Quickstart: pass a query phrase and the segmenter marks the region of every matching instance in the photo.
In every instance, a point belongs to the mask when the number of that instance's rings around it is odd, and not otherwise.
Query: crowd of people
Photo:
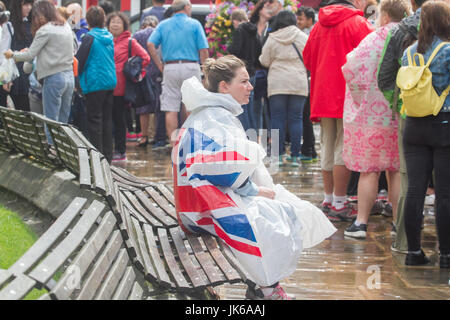
[[[294,13],[284,9],[284,0],[259,0],[249,16],[241,9],[233,10],[230,18],[235,32],[228,50],[230,55],[215,64],[208,60],[208,42],[201,22],[191,18],[192,6],[188,0],[175,0],[167,11],[163,6],[165,0],[155,0],[153,7],[142,14],[140,31],[131,36],[128,16],[111,8],[108,0],[89,8],[84,18],[77,3],[60,9],[47,1],[22,0],[11,2],[8,8],[0,2],[0,11],[10,11],[9,21],[0,14],[1,32],[0,64],[3,59],[14,59],[20,73],[19,78],[0,87],[0,105],[5,106],[8,94],[17,109],[42,113],[50,119],[76,124],[110,162],[126,160],[126,141],[140,132],[138,147],[153,144],[154,149],[177,144],[176,129],[182,126],[192,110],[186,110],[182,89],[185,80],[195,78],[203,82],[209,91],[218,94],[234,93],[242,108],[236,115],[248,137],[271,139],[271,132],[278,131],[278,165],[298,167],[302,163],[319,161],[315,145],[314,123],[320,123],[320,163],[324,188],[324,199],[320,207],[331,222],[351,221],[344,235],[365,240],[369,218],[377,199],[380,177],[386,176],[389,203],[393,216],[392,234],[396,235],[391,250],[406,253],[406,265],[421,265],[430,262],[421,248],[420,237],[425,196],[434,189],[436,225],[439,243],[441,269],[450,267],[450,100],[448,96],[450,79],[450,3],[442,0],[331,0],[318,11],[302,6]],[[397,74],[401,67],[424,64],[424,60],[432,77],[432,85],[441,102],[436,114],[422,117],[409,117],[402,99],[404,93],[398,86]],[[244,188],[247,196],[263,192],[262,197],[274,198],[270,191],[256,188],[246,181],[236,189]],[[357,209],[348,199],[349,181],[357,173]],[[150,114],[154,114],[154,137],[149,137]],[[278,287],[278,297],[283,296],[276,282],[268,292]],[[199,90],[199,95],[220,101]],[[138,104],[140,94],[147,98]],[[227,68],[234,69],[227,79]],[[135,79],[130,78],[131,71],[135,73]],[[267,138],[262,132],[268,128]]]

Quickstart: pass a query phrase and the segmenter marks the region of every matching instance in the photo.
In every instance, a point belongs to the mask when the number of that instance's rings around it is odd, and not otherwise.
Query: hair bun
[[[206,78],[208,74],[214,65],[216,61],[214,58],[207,58],[204,62],[202,66],[203,68],[203,72],[205,75]]]

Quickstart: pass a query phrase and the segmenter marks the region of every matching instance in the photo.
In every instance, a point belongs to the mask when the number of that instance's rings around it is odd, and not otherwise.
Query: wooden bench
[[[12,110],[0,107],[0,115],[3,125],[3,133],[6,137],[6,143],[1,143],[5,146],[7,144],[9,149],[23,154],[27,156],[32,156],[35,160],[52,167],[57,166],[58,162],[52,154],[46,137],[43,123],[37,122],[31,113],[16,110]]]
[[[104,203],[95,200],[88,204],[85,198],[75,198],[63,213],[26,253],[13,265],[7,270],[0,273],[0,299],[21,299],[34,288],[40,289],[44,288],[49,291],[40,299],[141,299],[144,292],[145,283],[137,281],[138,274],[129,256],[120,232],[117,227],[115,216]]]
[[[241,270],[238,264],[230,262],[226,254],[222,254],[223,249],[217,242],[216,238],[210,235],[186,235],[178,226],[166,228],[153,226],[144,219],[140,219],[125,207],[119,210],[122,215],[123,225],[121,229],[127,233],[127,239],[126,244],[135,265],[144,275],[145,279],[162,287],[184,292],[201,291],[208,287],[212,287],[225,283],[245,282],[247,277]]]
[[[45,288],[49,292],[40,299],[110,299],[143,298],[146,279],[157,288],[176,292],[199,293],[205,289],[225,283],[246,282],[248,277],[227,246],[211,235],[187,235],[178,227],[173,190],[168,186],[143,180],[120,168],[110,166],[106,160],[75,127],[49,120],[39,115],[13,111],[7,110],[0,114],[2,118],[15,119],[6,123],[12,127],[18,126],[25,130],[34,131],[35,136],[26,141],[31,134],[22,136],[18,133],[12,136],[11,143],[20,142],[24,153],[31,142],[48,143],[43,127],[47,126],[53,141],[55,156],[59,164],[77,176],[80,187],[102,195],[106,201],[87,203],[86,199],[76,198],[36,243],[8,270],[0,272],[0,299],[21,299],[34,288]],[[31,123],[39,128],[39,140]],[[27,122],[26,126],[17,123],[23,118]],[[14,128],[10,132],[19,132]]]

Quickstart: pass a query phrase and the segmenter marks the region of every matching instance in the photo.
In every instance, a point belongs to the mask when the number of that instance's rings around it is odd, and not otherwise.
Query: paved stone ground
[[[450,300],[450,271],[439,268],[437,244],[434,216],[426,214],[422,240],[424,251],[431,257],[432,262],[429,266],[415,267],[408,267],[404,265],[405,254],[394,253],[390,249],[393,240],[390,234],[392,218],[380,216],[371,216],[368,227],[368,236],[366,240],[344,239],[344,230],[350,223],[336,223],[338,231],[330,238],[313,248],[306,250],[299,261],[295,272],[281,283],[288,293],[299,300],[370,299],[394,300],[399,299],[441,299]],[[136,143],[130,142],[127,147],[128,162],[119,165],[139,177],[172,185],[170,151],[166,150],[152,151],[150,146],[143,148],[136,147]],[[280,183],[296,195],[317,205],[322,201],[322,182],[319,163],[303,165],[298,168],[284,167],[273,176],[275,183]],[[246,286],[239,284],[224,285],[214,288],[222,299],[244,299]]]

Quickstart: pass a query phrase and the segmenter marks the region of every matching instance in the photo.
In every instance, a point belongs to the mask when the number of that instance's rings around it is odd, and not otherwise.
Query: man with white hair
[[[161,111],[166,111],[166,127],[167,133],[172,145],[175,139],[171,134],[178,128],[178,113],[182,110],[181,121],[184,122],[186,115],[185,108],[181,106],[181,86],[184,80],[188,79],[195,76],[199,79],[201,78],[201,72],[199,63],[202,64],[208,56],[208,44],[205,33],[201,24],[197,20],[190,18],[192,10],[192,6],[189,0],[175,0],[171,6],[173,10],[174,14],[171,18],[162,21],[151,35],[148,41],[148,49],[152,59],[163,74],[161,101]],[[162,61],[159,56],[156,49],[161,45]]]
[[[346,168],[342,158],[343,142],[343,111],[345,96],[345,81],[341,69],[346,61],[346,55],[359,45],[361,40],[374,30],[373,26],[363,17],[363,10],[366,4],[366,0],[335,0],[319,10],[319,20],[312,29],[307,42],[303,51],[304,64],[311,73],[311,121],[320,121],[321,129],[321,145],[322,149],[321,160],[322,175],[324,182],[324,200],[322,204],[322,209],[332,221],[350,221],[356,218],[356,213],[348,202],[346,192],[351,172]],[[361,225],[346,231],[348,235],[359,232],[365,232],[366,225]]]
[[[83,16],[83,10],[79,3],[74,2],[69,4],[66,8],[68,13],[72,14],[71,15],[68,21],[76,35],[78,43],[81,43],[81,41],[83,37],[89,30],[88,25],[84,17]]]
[[[271,18],[268,22],[267,26],[263,33],[264,36],[262,44],[264,45],[268,38],[270,32],[272,32],[274,28],[274,25],[276,17],[281,10],[283,10],[284,4],[284,0],[268,0],[264,5],[265,8],[268,13],[271,17]]]

